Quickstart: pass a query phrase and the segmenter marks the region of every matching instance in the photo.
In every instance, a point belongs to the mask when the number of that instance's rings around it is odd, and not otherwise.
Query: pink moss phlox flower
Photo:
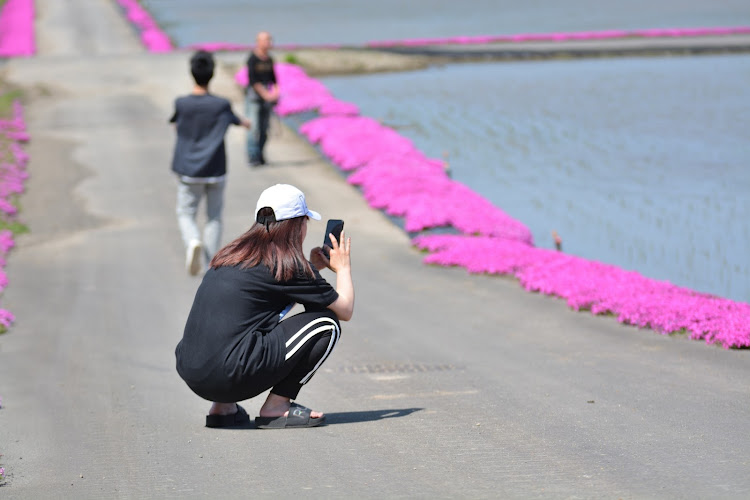
[[[1,292],[7,287],[8,283],[7,275],[3,269],[0,269],[0,292]]]
[[[449,178],[440,160],[428,159],[416,150],[403,155],[382,155],[359,169],[348,178],[349,183],[360,186],[368,203],[375,208],[382,209],[391,215],[404,217],[406,231],[418,231],[435,227],[450,226],[466,234],[481,234],[509,238],[531,244],[533,240],[528,228],[464,185]]]
[[[10,179],[17,179],[24,180],[28,178],[29,174],[22,166],[14,163],[0,163],[0,174],[3,178]]]
[[[21,134],[26,132],[26,124],[23,117],[23,107],[19,99],[15,99],[12,104],[14,118],[10,119],[0,119],[0,132],[10,137],[13,134]]]
[[[12,215],[16,214],[17,210],[17,208],[8,201],[5,199],[0,198],[0,211],[4,212],[7,214]]]
[[[30,139],[30,135],[26,132],[6,130],[3,134],[10,139],[19,142],[28,142]]]
[[[117,0],[121,7],[125,10],[127,19],[139,29],[141,36],[141,40],[145,47],[151,52],[169,52],[173,50],[173,46],[169,38],[159,27],[148,12],[141,6],[137,0]]]
[[[4,309],[0,309],[0,324],[6,327],[6,328],[11,326],[11,324],[15,321],[15,317],[14,316],[11,312]]]
[[[24,187],[22,182],[10,182],[0,176],[0,197],[4,198],[10,196],[8,195],[17,194],[23,192]]]
[[[28,177],[28,173],[20,169],[17,165],[5,163],[1,163],[0,166],[0,197],[6,197],[12,194],[21,194],[24,190],[24,182]]]
[[[35,13],[33,0],[7,0],[0,10],[0,57],[26,57],[34,55],[36,50],[34,38],[34,21]]]
[[[416,237],[413,242],[417,247],[430,251],[424,262],[447,266],[461,266],[473,273],[507,274],[516,276],[525,289],[563,298],[575,310],[588,309],[595,314],[612,313],[622,323],[653,329],[661,333],[688,332],[691,339],[702,339],[710,344],[717,343],[725,347],[750,347],[750,305],[678,287],[667,282],[650,279],[635,272],[551,250],[537,248],[508,239],[487,237],[471,237],[456,235],[432,235]]]
[[[300,128],[300,132],[308,138],[312,143],[318,143],[329,137],[344,137],[352,135],[374,134],[382,128],[379,122],[371,118],[362,116],[356,117],[327,116],[313,119],[303,124]]]
[[[355,116],[359,114],[359,108],[355,104],[348,102],[337,100],[339,99],[332,98],[323,101],[318,108],[319,115],[342,115]]]
[[[23,149],[18,143],[14,142],[10,144],[10,148],[11,152],[15,159],[16,164],[21,168],[24,168],[29,161],[30,157]]]
[[[411,141],[392,130],[381,127],[371,132],[353,127],[349,129],[343,128],[327,133],[320,141],[321,150],[337,165],[343,170],[347,171],[364,165],[376,159],[384,153],[393,156],[408,156],[416,151]]]
[[[416,237],[413,242],[417,247],[432,252],[423,260],[427,263],[448,266],[458,266],[466,268],[470,273],[514,274],[520,269],[529,265],[533,260],[533,248],[523,241],[501,238],[463,236],[465,235],[428,235]]]
[[[300,132],[308,138],[312,143],[319,143],[322,152],[332,160],[342,170],[351,170],[363,165],[375,159],[381,155],[398,156],[413,154],[416,150],[410,140],[391,129],[383,126],[372,118],[357,116],[333,116],[313,119],[300,127]]]
[[[506,238],[520,241],[529,245],[533,244],[533,239],[530,231],[525,225],[509,216],[486,199],[466,186],[451,179],[445,190],[439,198],[440,203],[434,210],[445,212],[451,225],[465,234],[476,234]]]
[[[0,230],[0,254],[7,254],[15,245],[12,231],[8,230],[9,229]]]
[[[317,110],[320,115],[356,115],[360,112],[356,105],[336,99],[321,82],[309,77],[299,66],[286,63],[279,63],[275,65],[275,70],[281,91],[280,99],[275,111],[282,116],[298,112]],[[247,85],[247,72],[242,70],[244,85]]]
[[[25,127],[25,123],[23,121],[9,120],[0,120],[0,131],[24,131]]]
[[[168,36],[160,29],[155,25],[154,27],[145,29],[141,33],[141,40],[150,52],[157,53],[163,53],[170,52],[174,49]]]
[[[14,99],[12,104],[13,114],[13,122],[15,123],[18,130],[25,130],[25,124],[23,116],[23,105],[19,99]]]
[[[21,101],[17,99],[12,102],[13,118],[10,120],[4,119],[0,119],[0,131],[7,130],[18,132],[22,132],[26,131],[26,125],[23,116],[23,107]]]

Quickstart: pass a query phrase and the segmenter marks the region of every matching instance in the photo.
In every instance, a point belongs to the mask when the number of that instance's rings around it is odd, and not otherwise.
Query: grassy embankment
[[[8,96],[6,99],[6,95],[3,91],[4,86],[0,80],[0,117],[5,117],[10,109],[10,103],[12,103],[13,96]],[[5,482],[5,472],[4,468],[0,466],[0,486]],[[5,139],[0,135],[0,151],[5,151],[6,147],[2,142]],[[0,0],[0,9],[1,9],[6,0]],[[2,456],[0,453],[0,457]]]
[[[16,100],[22,99],[22,90],[9,88],[5,82],[0,79],[0,119],[8,119],[13,117],[12,103]],[[0,214],[0,230],[6,229],[10,229],[15,235],[27,232],[28,228],[17,220],[17,215],[13,216],[9,216],[5,214]],[[9,147],[10,141],[6,136],[0,134],[0,164],[14,161],[11,151]],[[20,201],[18,195],[14,195],[8,200],[20,211]],[[0,0],[0,4],[4,1]]]
[[[13,194],[6,200],[16,208],[16,214],[9,214],[4,211],[0,211],[0,231],[5,230],[9,230],[13,233],[14,240],[17,235],[28,232],[28,227],[19,221],[19,215],[21,211],[20,198],[20,194]],[[21,99],[23,95],[21,90],[12,88],[0,78],[0,119],[13,119],[13,105],[14,101]],[[0,133],[0,169],[6,169],[5,165],[12,165],[16,160],[10,147],[11,141],[5,134]],[[0,486],[4,484],[4,472],[0,466]],[[0,324],[0,334],[4,333],[7,329],[4,325]],[[0,170],[0,183],[2,183],[4,178],[4,172]]]

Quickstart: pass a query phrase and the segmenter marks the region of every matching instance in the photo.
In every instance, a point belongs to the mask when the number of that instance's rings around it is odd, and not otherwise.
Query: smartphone
[[[327,257],[329,254],[329,249],[332,248],[332,243],[329,234],[333,234],[336,239],[340,244],[340,236],[344,226],[344,221],[337,219],[328,219],[327,224],[323,245],[323,251]]]

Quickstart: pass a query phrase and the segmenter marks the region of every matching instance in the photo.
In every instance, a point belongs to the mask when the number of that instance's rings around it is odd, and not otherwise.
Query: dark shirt
[[[276,84],[277,82],[273,64],[273,59],[269,56],[265,59],[261,59],[253,52],[248,59],[246,64],[248,72],[248,85],[251,90],[255,83],[261,83],[263,86],[268,87],[272,84]],[[256,101],[261,101],[263,100],[257,92],[253,89]]]
[[[286,282],[278,283],[267,267],[259,265],[248,269],[243,269],[238,266],[208,269],[197,291],[184,331],[183,337],[176,349],[177,371],[186,382],[200,383],[220,372],[226,379],[236,381],[245,379],[263,370],[263,366],[273,366],[282,363],[286,353],[274,342],[266,342],[264,336],[280,323],[280,312],[293,303],[299,303],[314,309],[326,308],[338,298],[337,291],[314,269],[315,278],[298,277]]]
[[[174,113],[169,121],[176,124],[177,138],[172,163],[172,170],[180,175],[197,178],[218,177],[226,174],[226,157],[224,139],[226,131],[230,124],[240,125],[240,120],[232,111],[230,102],[226,99],[208,94],[202,95],[191,94],[176,99]]]

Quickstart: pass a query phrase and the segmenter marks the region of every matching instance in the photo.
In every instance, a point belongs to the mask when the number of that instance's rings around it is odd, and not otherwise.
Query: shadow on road
[[[332,425],[365,422],[382,420],[392,418],[405,417],[415,412],[423,410],[423,408],[407,408],[405,409],[390,409],[350,412],[330,413],[326,413],[326,421],[321,427]],[[211,429],[214,430],[234,430],[257,429],[257,428],[252,420],[246,424],[230,427]]]
[[[389,409],[351,412],[331,413],[326,413],[326,420],[328,425],[354,423],[381,420],[391,418],[405,417],[415,412],[423,410],[423,408],[408,408],[404,409]]]

